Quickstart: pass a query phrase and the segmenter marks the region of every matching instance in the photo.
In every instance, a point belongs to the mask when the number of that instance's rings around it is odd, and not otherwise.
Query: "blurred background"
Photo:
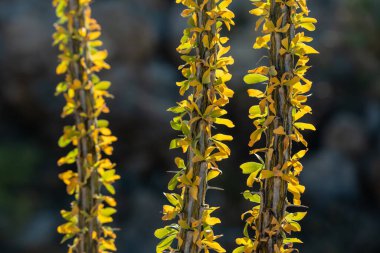
[[[305,134],[310,143],[310,153],[302,160],[305,168],[300,180],[307,188],[302,203],[310,207],[310,212],[302,223],[303,230],[299,236],[305,243],[299,247],[304,253],[373,253],[378,252],[380,217],[380,0],[308,0],[312,15],[319,20],[312,45],[320,51],[320,55],[312,57],[312,68],[308,76],[315,83],[309,103],[315,111],[309,121],[317,126],[318,132]],[[169,141],[177,135],[169,124],[172,115],[165,110],[179,100],[178,90],[174,82],[182,80],[177,68],[181,62],[175,49],[186,23],[179,15],[182,8],[172,0],[95,0],[93,6],[94,16],[103,27],[103,40],[110,56],[108,61],[113,68],[100,74],[103,78],[112,82],[111,92],[117,97],[109,102],[111,113],[106,116],[111,122],[111,127],[119,140],[115,145],[115,153],[112,158],[118,165],[118,171],[122,178],[117,184],[118,213],[114,225],[120,229],[117,242],[120,253],[135,252],[154,252],[157,241],[153,235],[155,229],[164,225],[160,218],[161,205],[165,203],[163,194],[170,177],[165,171],[174,169],[173,159],[180,153],[168,150]],[[68,207],[71,200],[57,174],[68,168],[58,168],[55,161],[67,151],[56,146],[64,124],[71,121],[61,119],[59,115],[64,104],[62,97],[54,97],[55,86],[62,78],[55,75],[57,49],[51,47],[55,16],[50,0],[0,0],[0,252],[8,253],[66,252],[66,245],[60,245],[56,227],[63,222],[59,214],[60,210]],[[248,98],[242,79],[247,70],[254,67],[265,52],[251,49],[256,35],[253,29],[256,18],[248,14],[251,3],[247,0],[235,0],[231,7],[236,15],[236,26],[228,35],[231,39],[232,53],[236,63],[230,69],[234,77],[229,86],[237,92],[226,109],[237,128],[217,130],[232,135],[236,138],[231,144],[232,156],[219,165],[225,173],[212,184],[225,188],[225,192],[215,192],[208,195],[209,204],[223,206],[217,213],[223,223],[215,228],[225,236],[220,240],[230,253],[234,247],[234,239],[242,235],[243,224],[239,215],[251,207],[240,193],[244,191],[246,177],[242,175],[238,165],[249,160],[247,142],[253,127],[247,116],[248,108],[258,102]]]

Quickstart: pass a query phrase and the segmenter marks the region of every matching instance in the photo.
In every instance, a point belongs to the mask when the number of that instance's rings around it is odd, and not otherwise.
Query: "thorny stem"
[[[275,247],[280,248],[282,244],[283,238],[280,228],[275,229],[276,225],[284,219],[287,203],[287,182],[280,177],[274,177],[264,180],[262,191],[262,202],[259,219],[257,221],[257,227],[259,235],[259,244],[255,253],[274,253]],[[266,147],[273,150],[273,154],[267,151],[265,165],[265,169],[270,170],[280,170],[284,163],[290,159],[292,147],[290,139],[288,145],[285,145],[285,138],[292,134],[293,119],[292,118],[292,107],[288,87],[279,85],[273,93],[273,100],[275,101],[277,116],[268,110],[272,116],[276,116],[273,122],[266,131]],[[287,33],[283,33],[273,32],[271,38],[270,57],[270,64],[275,67],[277,73],[277,77],[280,81],[284,73],[291,75],[294,65],[293,58],[290,53],[280,54],[281,43],[282,39],[288,37],[290,42],[294,37],[294,26],[290,17],[292,9],[286,5],[278,4],[275,0],[271,0],[270,17],[271,21],[275,24],[280,17],[283,16],[281,28],[290,23],[290,27]],[[280,126],[284,128],[286,135],[276,135],[272,131]],[[275,231],[274,235],[269,235],[267,231]]]
[[[85,8],[80,7],[79,0],[69,0],[69,9],[73,16],[72,33],[70,44],[73,55],[78,56],[77,60],[73,61],[70,65],[71,75],[72,80],[78,79],[82,84],[82,87],[76,91],[75,96],[78,105],[75,111],[75,118],[78,129],[83,128],[81,137],[79,141],[78,149],[77,168],[80,181],[80,188],[78,200],[80,210],[78,220],[79,229],[81,230],[79,244],[75,250],[79,253],[98,253],[98,241],[92,238],[94,234],[99,235],[101,232],[99,223],[96,216],[91,215],[97,208],[98,202],[95,197],[100,195],[100,188],[97,169],[94,166],[99,159],[99,151],[91,137],[91,133],[96,127],[97,121],[94,115],[94,101],[93,90],[84,88],[88,82],[91,82],[88,67],[90,66],[89,53],[87,49],[87,43],[73,36],[74,32],[83,27],[86,27],[84,15]],[[80,58],[84,58],[84,64],[80,62]]]
[[[196,162],[192,161],[195,156],[193,149],[199,150],[200,154],[204,154],[210,143],[210,134],[211,124],[202,119],[191,125],[191,134],[194,146],[188,150],[188,164],[186,172],[187,174],[191,168],[193,171],[193,179],[199,177],[200,181],[198,188],[198,193],[197,200],[193,199],[190,194],[189,187],[186,188],[184,196],[183,218],[191,228],[192,221],[202,219],[203,211],[209,206],[206,204],[207,180],[208,165],[206,161]],[[213,25],[211,31],[204,31],[198,36],[197,41],[198,48],[196,50],[196,55],[198,60],[197,69],[197,79],[201,82],[204,72],[208,69],[204,64],[211,55],[217,55],[217,44],[211,50],[204,47],[202,42],[203,36],[214,37],[216,30],[215,25]],[[202,223],[198,223],[200,224],[193,230],[189,229],[185,230],[181,229],[179,236],[183,242],[181,246],[180,252],[187,253],[199,253],[202,249],[195,242],[198,240],[193,240],[194,230],[197,230],[199,232],[198,237],[202,230]],[[215,95],[211,93],[215,80],[215,70],[211,70],[210,76],[211,82],[203,86],[202,93],[196,101],[198,108],[202,113],[210,105]],[[213,0],[207,3],[203,10],[199,10],[197,15],[198,27],[204,27],[209,18],[206,12],[212,10],[215,6],[215,1]],[[198,7],[202,4],[204,0],[197,0]],[[196,111],[191,117],[197,117],[198,115]],[[214,57],[215,61],[218,57]]]

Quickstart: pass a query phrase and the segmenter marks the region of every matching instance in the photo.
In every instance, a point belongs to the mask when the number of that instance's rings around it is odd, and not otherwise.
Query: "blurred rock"
[[[50,244],[48,243],[56,236],[50,232],[56,230],[57,221],[53,217],[59,216],[49,211],[45,210],[41,210],[33,216],[29,222],[23,227],[19,237],[16,237],[14,241],[16,247],[20,249],[26,248],[31,250],[36,249],[41,249],[45,246]]]
[[[362,153],[366,151],[367,147],[367,137],[365,133],[367,129],[365,124],[366,123],[352,115],[346,114],[341,114],[336,117],[328,124],[324,130],[324,135],[323,142],[326,147],[332,150],[338,151],[343,153],[347,155],[357,155]]]
[[[309,154],[309,158],[303,162],[304,166],[304,169],[301,175],[301,181],[306,187],[307,195],[313,199],[310,203],[318,205],[321,209],[323,205],[328,206],[339,200],[348,200],[353,201],[358,197],[358,193],[357,171],[354,163],[337,150],[330,148],[326,148]]]
[[[127,3],[118,1],[103,1],[95,5],[94,12],[98,21],[102,27],[104,36],[102,38],[105,43],[105,46],[110,53],[110,59],[116,61],[127,61],[137,63],[142,63],[151,57],[157,44],[157,36],[150,19],[140,15],[127,5]]]

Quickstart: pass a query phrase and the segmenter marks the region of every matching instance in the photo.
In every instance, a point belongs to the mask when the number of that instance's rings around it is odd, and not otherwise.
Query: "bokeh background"
[[[301,251],[307,253],[373,253],[378,252],[380,189],[380,0],[308,0],[312,15],[319,19],[318,30],[312,34],[315,40],[312,44],[320,51],[320,55],[312,57],[312,68],[308,76],[315,82],[309,104],[315,109],[310,121],[318,127],[318,132],[306,134],[311,150],[303,161],[305,168],[300,180],[308,187],[302,202],[311,208],[303,223]],[[160,219],[161,205],[166,202],[162,194],[170,178],[166,171],[174,168],[173,158],[179,153],[168,150],[169,141],[177,135],[169,126],[171,115],[165,110],[179,100],[175,82],[181,80],[177,67],[181,62],[175,50],[186,22],[179,15],[182,8],[176,5],[174,0],[96,0],[93,6],[94,15],[103,27],[103,39],[110,54],[109,61],[113,69],[102,73],[102,77],[114,83],[110,91],[117,97],[110,102],[111,112],[107,117],[118,139],[113,158],[123,179],[117,183],[117,196],[119,211],[114,225],[121,229],[117,243],[120,252],[155,252],[156,241],[152,232],[164,224]],[[62,221],[58,210],[68,207],[71,197],[66,195],[64,185],[56,177],[64,168],[57,168],[56,160],[67,151],[57,148],[57,141],[65,121],[59,117],[64,102],[61,97],[54,97],[55,86],[62,78],[55,75],[57,49],[51,47],[55,18],[50,0],[0,0],[0,252],[8,253],[66,252],[66,246],[59,244],[60,238],[55,229]],[[225,236],[220,240],[230,253],[234,246],[234,238],[240,236],[243,225],[239,215],[251,206],[239,194],[245,190],[245,179],[238,166],[249,159],[247,142],[253,127],[247,116],[248,107],[257,101],[248,98],[242,79],[247,70],[254,67],[265,52],[251,49],[256,35],[253,28],[256,18],[248,14],[251,3],[247,0],[235,0],[231,7],[236,15],[236,26],[229,34],[235,64],[230,70],[234,76],[229,86],[237,92],[227,108],[237,127],[231,130],[221,130],[236,137],[231,144],[232,157],[220,164],[225,174],[213,183],[224,188],[225,192],[215,192],[209,195],[209,203],[223,206],[217,214],[224,222],[215,229]]]

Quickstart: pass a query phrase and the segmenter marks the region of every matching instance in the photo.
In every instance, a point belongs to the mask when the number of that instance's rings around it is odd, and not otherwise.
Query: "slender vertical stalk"
[[[306,188],[300,184],[297,177],[302,170],[302,166],[299,161],[306,153],[307,149],[299,151],[293,155],[293,142],[300,142],[307,148],[307,144],[299,130],[315,130],[313,125],[296,121],[306,114],[311,113],[311,108],[304,104],[309,96],[303,95],[310,91],[312,83],[303,76],[307,70],[308,54],[319,53],[314,49],[304,43],[313,40],[302,32],[296,34],[296,28],[304,28],[310,31],[314,30],[315,19],[306,17],[309,13],[306,4],[306,0],[294,1],[262,0],[253,2],[254,8],[250,13],[260,17],[256,24],[256,29],[262,27],[263,36],[257,38],[254,48],[267,48],[269,53],[269,66],[262,66],[249,71],[243,80],[248,84],[256,84],[265,83],[265,92],[255,89],[248,90],[249,96],[261,99],[259,104],[250,108],[250,118],[254,120],[256,130],[252,133],[249,146],[253,147],[264,135],[266,142],[265,148],[253,149],[250,153],[255,155],[261,163],[249,162],[241,165],[244,174],[249,174],[247,185],[252,188],[254,182],[259,182],[260,187],[258,192],[244,191],[244,197],[255,203],[254,208],[242,215],[243,219],[249,214],[244,231],[244,238],[237,238],[237,245],[243,245],[235,249],[234,253],[243,252],[271,253],[286,252],[293,252],[293,243],[301,243],[299,239],[286,237],[293,231],[300,231],[300,226],[297,221],[301,220],[307,212],[299,212],[291,213],[287,208],[294,206],[304,209],[301,205],[300,196]],[[287,200],[288,191],[294,195],[293,204]],[[263,160],[259,154],[264,153],[265,157]],[[254,234],[250,234],[250,227]]]
[[[228,113],[222,108],[234,93],[224,84],[232,78],[226,67],[234,62],[231,57],[223,57],[230,49],[223,46],[229,39],[220,35],[223,23],[229,29],[232,24],[233,13],[227,9],[232,0],[198,0],[194,1],[182,0],[177,0],[177,3],[181,3],[188,8],[181,13],[183,17],[189,18],[189,28],[185,29],[180,45],[177,49],[186,63],[179,67],[186,80],[176,84],[180,87],[180,94],[184,95],[188,91],[188,98],[178,103],[179,105],[168,110],[178,114],[171,123],[172,128],[182,132],[183,138],[176,139],[171,142],[170,148],[181,148],[187,155],[186,161],[177,157],[175,161],[179,170],[169,183],[168,190],[174,190],[177,186],[182,189],[181,194],[164,193],[171,205],[163,205],[163,220],[170,220],[179,217],[178,223],[156,230],[155,234],[161,241],[157,246],[157,252],[174,252],[193,253],[214,251],[221,252],[226,252],[215,240],[219,237],[214,235],[211,227],[221,222],[218,218],[211,217],[211,213],[217,209],[206,204],[206,192],[213,188],[208,185],[209,181],[221,173],[218,167],[217,162],[228,157],[230,153],[229,147],[222,142],[232,140],[232,136],[220,134],[213,135],[212,131],[218,123],[233,128],[233,123],[229,120],[220,117]],[[171,246],[174,239],[178,242],[176,246]]]
[[[183,220],[185,220],[188,226],[191,226],[192,221],[201,219],[206,206],[207,176],[207,161],[192,161],[196,155],[194,151],[190,149],[188,152],[188,164],[186,172],[187,174],[191,168],[194,174],[199,177],[198,193],[196,198],[192,198],[189,187],[185,188]],[[192,140],[199,139],[194,145],[194,150],[198,150],[203,155],[211,143],[211,132],[208,130],[211,126],[211,122],[199,120],[192,124],[190,128],[191,136]],[[211,55],[218,49],[214,48],[207,49],[202,43],[202,38],[213,38],[215,35],[215,23],[211,27],[210,31],[203,31],[197,38],[196,58],[205,63]],[[186,252],[198,252],[198,246],[193,242],[194,230],[182,229],[180,235],[181,239],[185,242],[181,246],[181,251]],[[195,102],[200,111],[204,112],[211,103],[210,99],[207,94],[212,88],[214,82],[215,82],[214,78],[210,78],[210,83],[203,85],[201,94]],[[205,27],[207,20],[207,16],[206,12],[213,9],[215,6],[215,1],[209,1],[203,9],[204,10],[198,10],[198,27]],[[208,67],[203,64],[197,64],[197,80],[201,80]],[[191,118],[193,119],[199,116],[197,111],[193,111]],[[201,231],[201,222],[196,228],[196,231]],[[211,70],[210,75],[215,75],[215,70]],[[198,0],[197,2],[198,6],[204,1]]]
[[[266,148],[273,149],[273,153],[267,152],[265,158],[265,169],[269,171],[278,170],[290,159],[292,146],[288,136],[293,135],[292,105],[290,99],[288,86],[282,85],[276,87],[271,96],[275,110],[268,110],[270,116],[275,117],[273,121],[264,132],[267,137]],[[285,213],[287,194],[287,182],[280,177],[272,177],[265,180],[261,189],[262,197],[262,205],[257,225],[260,232],[260,238],[268,238],[268,239],[259,242],[257,252],[274,252],[275,244],[279,248],[283,245],[283,239],[280,229],[275,228],[279,221],[283,220]],[[294,62],[290,51],[280,55],[281,41],[287,37],[291,42],[295,35],[290,31],[294,31],[294,25],[290,19],[291,12],[291,8],[284,4],[278,4],[275,0],[271,0],[270,7],[270,20],[274,23],[281,19],[280,30],[290,24],[287,32],[272,32],[271,36],[270,53],[270,65],[274,67],[277,73],[276,77],[279,81],[285,73],[289,79],[294,78],[292,73]],[[280,128],[284,129],[285,135],[274,134],[274,130]],[[274,235],[267,237],[267,229],[275,231]],[[289,167],[283,171],[286,175],[289,171]],[[272,221],[277,221],[273,225]]]
[[[69,246],[69,252],[86,253],[96,253],[116,250],[114,243],[115,235],[112,228],[103,225],[112,221],[111,215],[116,211],[113,207],[117,204],[112,197],[103,195],[101,189],[102,184],[111,194],[114,194],[113,182],[120,178],[115,173],[114,166],[109,159],[103,158],[101,154],[112,155],[112,142],[116,141],[116,137],[112,136],[107,121],[98,119],[100,114],[109,112],[104,99],[111,96],[107,91],[110,83],[99,79],[94,73],[110,66],[104,62],[108,52],[96,49],[103,44],[98,39],[100,35],[100,27],[95,20],[91,17],[90,0],[54,0],[53,4],[56,8],[56,12],[59,19],[55,26],[54,44],[59,46],[60,54],[60,63],[57,68],[57,74],[66,74],[65,81],[57,85],[57,94],[63,93],[66,100],[66,105],[63,110],[62,118],[72,114],[75,120],[75,125],[65,127],[63,136],[59,139],[59,146],[64,147],[72,143],[74,149],[58,161],[59,165],[76,163],[77,172],[70,170],[60,174],[59,176],[67,186],[67,191],[70,195],[75,193],[75,199],[71,205],[71,210],[60,212],[68,222],[58,227],[58,232],[64,235],[63,242],[74,237],[73,244]],[[106,203],[111,207],[105,207]]]

